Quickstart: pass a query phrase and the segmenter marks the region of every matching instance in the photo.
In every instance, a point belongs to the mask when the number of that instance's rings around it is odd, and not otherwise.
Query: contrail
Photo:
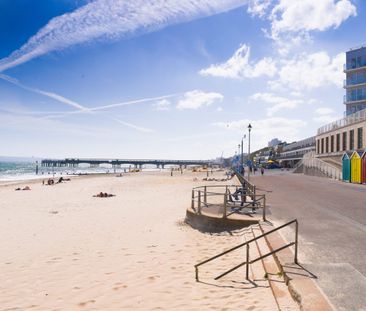
[[[83,106],[76,102],[57,94],[50,92],[41,90],[27,86],[21,83],[16,79],[6,75],[0,73],[0,79],[2,79],[23,89],[51,98],[66,105],[70,106],[77,109],[82,112],[90,112],[89,108]]]

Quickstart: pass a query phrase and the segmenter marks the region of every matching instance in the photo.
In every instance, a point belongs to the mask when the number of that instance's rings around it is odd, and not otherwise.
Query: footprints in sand
[[[121,289],[127,288],[129,286],[120,282],[117,283],[113,284],[115,285],[112,289],[115,291],[117,291]]]
[[[63,257],[54,257],[49,260],[45,262],[49,264],[59,263],[62,258]]]
[[[88,305],[88,304],[92,304],[96,302],[93,298],[92,300],[90,300],[85,302],[81,302],[77,305],[80,307],[84,307]]]
[[[156,276],[150,276],[147,278],[151,283],[151,281],[155,281],[157,279],[161,277],[158,275]]]

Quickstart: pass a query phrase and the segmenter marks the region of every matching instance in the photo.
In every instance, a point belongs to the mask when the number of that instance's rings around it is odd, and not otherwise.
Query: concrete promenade
[[[269,219],[278,225],[295,218],[299,219],[299,255],[300,263],[317,276],[317,282],[337,310],[366,310],[366,185],[347,184],[337,181],[324,178],[306,176],[285,171],[266,171],[264,176],[251,176],[251,181],[257,185],[258,192],[266,194],[269,208]],[[289,241],[293,239],[293,232],[291,228],[281,233]]]

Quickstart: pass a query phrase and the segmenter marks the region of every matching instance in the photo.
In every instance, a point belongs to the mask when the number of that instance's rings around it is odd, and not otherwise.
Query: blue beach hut
[[[351,182],[351,163],[350,159],[351,153],[349,152],[345,152],[342,157],[342,177],[343,181]]]

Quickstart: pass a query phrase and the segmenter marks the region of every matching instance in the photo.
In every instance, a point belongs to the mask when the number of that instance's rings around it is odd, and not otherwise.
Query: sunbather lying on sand
[[[95,195],[92,196],[95,197],[104,197],[102,198],[108,197],[112,197],[116,195],[106,193],[100,192],[99,194]]]
[[[30,190],[32,189],[28,186],[26,186],[22,189],[20,188],[16,188],[15,191],[24,190]]]

